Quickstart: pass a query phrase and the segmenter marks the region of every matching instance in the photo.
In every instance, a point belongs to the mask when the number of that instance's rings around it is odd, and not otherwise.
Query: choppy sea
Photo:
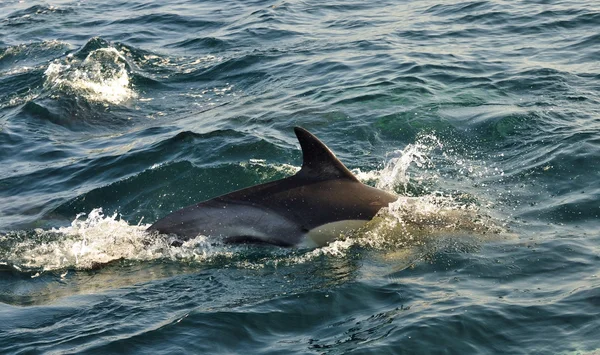
[[[522,0],[453,1],[429,0],[324,1],[34,1],[0,0],[0,354],[149,354],[202,353],[293,354],[600,354],[600,3],[596,1]],[[299,125],[318,135],[363,182],[395,193],[400,197],[368,225],[322,248],[304,249],[219,244],[202,235],[176,247],[163,238],[149,238],[144,228],[171,211],[227,192],[295,174],[301,163],[301,153],[292,128]]]

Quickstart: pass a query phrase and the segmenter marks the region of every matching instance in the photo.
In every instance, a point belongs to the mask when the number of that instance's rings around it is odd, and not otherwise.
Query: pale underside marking
[[[330,242],[335,240],[344,235],[365,225],[369,221],[363,220],[343,220],[325,224],[317,227],[307,232],[303,242],[298,246],[300,247],[313,248],[327,245]]]

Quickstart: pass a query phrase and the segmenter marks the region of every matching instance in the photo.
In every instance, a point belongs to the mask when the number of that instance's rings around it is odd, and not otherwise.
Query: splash
[[[361,230],[361,244],[379,248],[386,246],[403,247],[419,246],[441,237],[460,236],[469,236],[481,240],[503,238],[507,236],[505,228],[481,209],[478,205],[470,202],[463,202],[455,196],[446,196],[438,193],[419,197],[409,197],[403,196],[383,210]]]
[[[193,261],[205,261],[218,255],[231,255],[227,249],[217,249],[202,235],[185,242],[179,247],[170,246],[172,241],[168,236],[154,236],[146,233],[147,225],[130,225],[125,221],[119,218],[116,213],[111,216],[105,216],[101,208],[90,211],[89,215],[81,214],[77,216],[70,226],[46,231],[37,229],[33,235],[27,235],[13,245],[6,251],[8,255],[0,255],[0,260],[18,270],[30,272],[38,271],[37,276],[41,272],[69,269],[93,269],[120,260],[147,261],[161,259]]]
[[[454,240],[457,246],[463,243],[471,243],[478,244],[482,242],[494,240],[502,240],[515,237],[508,233],[506,229],[495,220],[481,211],[475,204],[461,203],[453,197],[433,194],[420,197],[411,197],[401,196],[387,207],[382,209],[374,219],[365,224],[365,226],[347,235],[341,235],[339,239],[323,247],[308,251],[300,255],[291,256],[276,261],[283,264],[309,262],[322,257],[329,257],[340,258],[345,257],[352,248],[359,248],[383,251],[387,253],[397,253],[401,250],[404,255],[413,257],[414,252],[417,248],[421,251],[415,255],[425,255],[433,253],[443,244],[439,243],[449,238]]]
[[[413,144],[409,144],[402,150],[396,150],[388,155],[388,160],[380,174],[380,178],[376,185],[377,188],[385,190],[392,191],[399,184],[403,186],[405,191],[408,189],[408,183],[411,178],[409,169],[413,164],[420,168],[425,167],[433,167],[434,165],[428,155],[436,149],[442,149],[443,145],[435,135],[423,135]]]
[[[242,268],[253,268],[310,262],[319,258],[345,258],[354,247],[394,253],[399,251],[421,249],[434,250],[443,238],[463,239],[468,236],[477,243],[489,240],[503,239],[508,236],[506,228],[489,216],[476,197],[460,191],[443,192],[433,191],[416,196],[402,195],[362,228],[340,238],[324,247],[310,250],[274,248],[256,258],[257,248],[245,245],[223,245],[215,239],[201,235],[174,247],[169,236],[151,235],[146,232],[148,225],[130,225],[115,214],[106,217],[100,209],[95,209],[87,215],[78,215],[70,226],[47,231],[39,230],[12,244],[9,248],[4,247],[10,238],[0,239],[0,261],[19,270],[40,272],[70,269],[91,269],[120,260],[148,261],[153,260],[169,260],[178,262],[205,263],[219,259],[229,265]],[[391,191],[421,182],[430,170],[440,174],[431,155],[444,147],[434,136],[425,136],[414,144],[393,153],[383,169],[356,173],[360,180]],[[240,165],[267,175],[264,179],[279,175],[289,176],[297,172],[300,167],[284,164],[271,164],[258,158]],[[450,155],[442,153],[437,155],[450,160],[446,165],[455,166]]]
[[[44,73],[46,78],[44,86],[56,94],[60,92],[69,94],[73,94],[83,97],[92,102],[120,104],[137,96],[131,85],[125,59],[117,49],[110,47],[92,50],[83,61],[72,55],[67,56],[64,60],[58,60],[50,64]]]
[[[501,174],[496,170],[489,170],[487,166],[478,167],[476,163],[468,161],[465,157],[454,156],[452,148],[446,148],[439,138],[432,134],[419,136],[415,143],[407,145],[404,149],[391,152],[382,170],[364,171],[355,168],[353,172],[360,181],[390,192],[398,191],[402,193],[397,200],[381,210],[377,215],[363,227],[323,247],[279,261],[285,263],[301,263],[324,257],[345,257],[352,248],[367,248],[394,254],[400,252],[405,256],[426,255],[452,244],[456,246],[465,247],[460,243],[475,244],[495,240],[513,239],[515,235],[510,233],[505,223],[489,215],[486,206],[494,205],[488,201],[482,201],[469,193],[458,191],[442,192],[429,187],[439,185],[437,181],[441,175],[473,176],[481,178]],[[422,186],[420,190],[410,186]],[[416,190],[420,193],[416,196],[412,195]],[[445,172],[440,165],[448,167]],[[419,248],[420,253],[414,253]],[[450,239],[451,243],[445,244]]]

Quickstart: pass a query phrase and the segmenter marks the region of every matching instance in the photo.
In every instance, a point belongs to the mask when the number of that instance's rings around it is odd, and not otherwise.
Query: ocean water
[[[0,354],[130,353],[373,354],[600,354],[600,2],[538,0],[526,1],[279,1],[6,1],[0,3]],[[143,230],[168,212],[230,191],[294,174],[301,164],[301,154],[292,127],[303,126],[321,138],[363,182],[395,193],[400,197],[368,225],[327,246],[310,250],[245,245],[228,247],[202,235],[176,248],[165,237],[150,237]]]

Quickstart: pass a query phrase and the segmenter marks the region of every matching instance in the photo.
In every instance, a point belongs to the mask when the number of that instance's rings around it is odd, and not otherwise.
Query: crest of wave
[[[34,237],[18,243],[12,248],[9,263],[18,269],[46,271],[68,269],[92,269],[119,260],[152,260],[159,259],[182,260],[205,260],[217,255],[228,254],[226,250],[215,251],[205,236],[199,236],[184,243],[178,247],[171,246],[171,240],[167,237],[151,236],[145,232],[147,225],[141,225],[133,226],[118,218],[116,213],[111,216],[104,216],[101,208],[92,210],[84,220],[83,214],[78,215],[70,226],[48,231],[38,230]]]
[[[88,101],[119,104],[137,96],[135,92],[131,87],[125,59],[114,47],[95,49],[82,61],[71,55],[62,61],[56,61],[50,64],[44,73],[46,78],[44,86],[54,91],[60,91],[74,94],[85,97]]]

